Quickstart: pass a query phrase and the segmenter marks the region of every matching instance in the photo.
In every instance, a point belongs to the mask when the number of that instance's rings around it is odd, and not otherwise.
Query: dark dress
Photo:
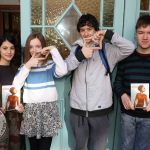
[[[2,140],[0,140],[0,150],[24,150],[25,148],[25,143],[24,136],[23,138],[20,134],[20,127],[22,118],[22,114],[21,114],[16,111],[9,111],[5,113],[6,118],[8,127],[8,132],[7,132]],[[11,65],[9,66],[4,66],[0,65],[0,84],[3,85],[11,85],[15,75],[17,71],[17,70],[18,69]],[[0,101],[0,106],[2,106],[2,101]]]

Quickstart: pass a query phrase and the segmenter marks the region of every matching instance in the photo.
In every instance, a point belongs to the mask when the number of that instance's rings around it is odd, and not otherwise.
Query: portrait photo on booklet
[[[142,109],[144,108],[148,105],[149,99],[149,84],[147,83],[131,83],[131,100],[136,110],[136,108]]]
[[[3,85],[1,89],[2,89],[2,107],[6,109],[6,111],[12,111],[17,110],[17,107],[20,103],[20,90],[18,90],[14,87],[11,85]]]

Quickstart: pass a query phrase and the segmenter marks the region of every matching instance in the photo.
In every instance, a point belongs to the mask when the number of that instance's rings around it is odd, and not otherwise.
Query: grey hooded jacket
[[[111,83],[109,75],[105,76],[106,70],[102,62],[98,51],[94,51],[92,58],[88,59],[82,59],[81,61],[75,53],[75,50],[79,44],[82,48],[83,42],[81,38],[74,43],[72,50],[70,54],[66,60],[68,71],[69,72],[73,70],[74,70],[74,72],[72,82],[72,86],[70,96],[70,105],[72,109],[81,111],[86,112],[86,114],[93,111],[93,112],[106,110],[110,108],[111,108],[112,104],[113,104],[112,97],[112,90]],[[115,67],[116,63],[130,55],[134,50],[135,48],[133,43],[127,40],[116,33],[111,32],[113,31],[107,30],[105,37],[106,38],[112,43],[105,43],[105,44],[106,53],[111,72]]]

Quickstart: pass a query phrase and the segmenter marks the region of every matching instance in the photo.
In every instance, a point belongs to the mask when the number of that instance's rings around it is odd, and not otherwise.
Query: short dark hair
[[[80,28],[86,25],[89,26],[93,27],[95,30],[96,31],[100,30],[99,29],[99,23],[96,18],[96,17],[91,14],[83,14],[79,19],[77,25],[77,31],[80,32]]]
[[[149,25],[150,25],[150,15],[147,14],[145,15],[140,16],[138,20],[137,21],[136,26],[136,30],[141,27],[145,27]]]

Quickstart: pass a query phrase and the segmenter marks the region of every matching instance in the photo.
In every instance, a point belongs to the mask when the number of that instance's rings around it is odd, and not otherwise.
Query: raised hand
[[[125,93],[121,96],[122,103],[124,107],[126,110],[131,110],[129,109],[134,110],[134,106],[131,101],[129,96]]]
[[[100,49],[102,49],[102,42],[104,38],[106,31],[107,30],[100,30],[96,32],[93,36],[92,40],[99,45]]]
[[[83,54],[87,59],[92,57],[95,50],[99,50],[100,48],[101,47],[97,47],[90,45],[91,44],[87,43],[87,40],[90,40],[90,38],[92,39],[92,37],[91,37],[87,38],[84,38],[83,41],[83,46],[81,50]]]
[[[94,50],[90,47],[88,47],[90,46],[86,43],[87,39],[83,39],[83,46],[81,50],[83,54],[86,58],[91,58],[93,55]]]
[[[51,54],[51,50],[57,48],[54,46],[47,46],[49,47],[45,47],[41,50],[41,54],[45,56],[46,56],[46,59],[49,54],[50,52]]]
[[[34,52],[32,56],[27,63],[24,65],[29,69],[31,69],[33,67],[38,67],[39,63],[40,62],[45,60],[45,57],[40,57],[42,56],[38,57],[37,56],[36,52],[35,54]]]
[[[45,47],[41,50],[41,54],[44,56],[45,56],[49,55],[50,51],[50,46],[46,47]]]

